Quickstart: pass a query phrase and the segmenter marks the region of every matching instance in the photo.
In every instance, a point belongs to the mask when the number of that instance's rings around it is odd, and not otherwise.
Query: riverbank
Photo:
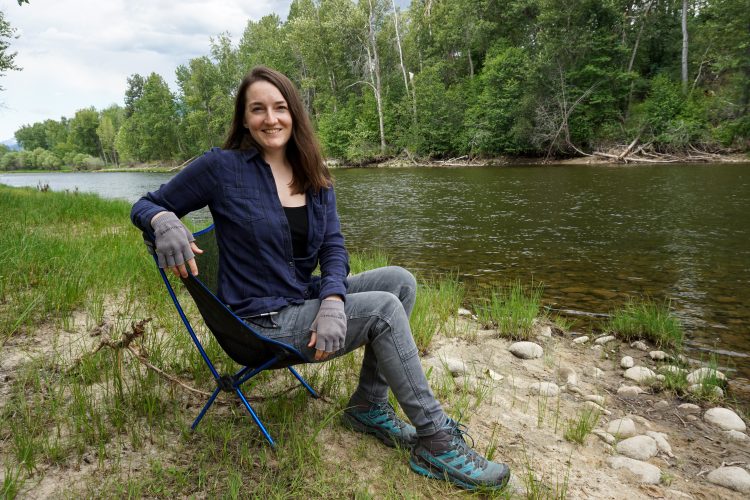
[[[462,497],[467,495],[448,484],[416,476],[407,466],[407,451],[387,449],[375,440],[344,429],[338,419],[356,382],[362,351],[322,365],[300,367],[323,398],[312,401],[282,370],[264,378],[263,388],[249,388],[255,407],[280,445],[274,453],[239,404],[222,394],[194,434],[188,428],[213,387],[211,379],[185,333],[135,229],[127,223],[128,203],[103,201],[94,196],[0,187],[0,220],[4,247],[0,336],[4,356],[0,367],[0,417],[7,425],[0,429],[1,475],[4,497],[41,498],[65,496],[240,497],[250,493],[262,497]],[[728,388],[714,372],[698,381],[708,389],[694,394],[683,390],[689,374],[702,366],[676,357],[672,361],[652,342],[644,347],[594,332],[578,332],[563,318],[538,317],[523,335],[535,344],[525,356],[504,333],[508,329],[477,309],[457,310],[463,296],[460,286],[449,280],[423,283],[411,322],[433,390],[450,414],[467,424],[480,452],[510,464],[514,474],[512,486],[499,498],[742,498],[742,493],[711,483],[727,471],[713,472],[723,464],[733,472],[750,462],[745,432],[725,432],[713,423],[711,407],[723,406],[746,418],[731,392],[720,398],[713,387]],[[202,327],[197,329],[222,372],[233,367]],[[387,263],[383,255],[354,255],[353,272]],[[630,432],[643,447],[631,449]],[[627,469],[642,470],[635,478]]]
[[[581,165],[650,165],[682,163],[686,164],[723,163],[750,163],[750,154],[738,153],[736,154],[718,154],[709,156],[677,156],[664,161],[659,161],[640,158],[628,158],[627,161],[601,155],[591,155],[561,158],[525,157],[508,157],[474,158],[463,157],[438,160],[422,158],[418,159],[399,157],[391,157],[383,159],[377,159],[353,165],[345,165],[338,160],[329,160],[329,167],[336,168],[403,168],[416,167],[447,168],[513,166],[523,166],[527,165],[540,166]]]

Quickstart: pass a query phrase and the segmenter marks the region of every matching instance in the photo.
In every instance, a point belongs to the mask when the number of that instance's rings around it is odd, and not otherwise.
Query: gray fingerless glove
[[[192,234],[182,223],[173,212],[164,212],[164,215],[159,216],[156,220],[152,219],[151,224],[154,230],[156,251],[159,267],[165,268],[182,265],[187,261],[194,258],[194,254],[189,243],[195,240]]]
[[[317,338],[315,348],[322,351],[331,353],[337,351],[343,347],[346,335],[347,321],[344,302],[336,300],[322,300],[318,313],[310,329],[316,332]]]

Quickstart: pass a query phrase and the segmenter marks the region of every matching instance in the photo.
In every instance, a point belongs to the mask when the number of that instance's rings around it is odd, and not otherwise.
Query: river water
[[[750,164],[605,166],[533,166],[478,168],[339,169],[334,172],[343,231],[350,250],[383,249],[395,263],[424,274],[456,273],[466,284],[471,296],[481,296],[495,284],[514,279],[543,282],[545,303],[553,308],[605,314],[631,297],[648,295],[658,300],[668,299],[685,327],[693,358],[708,357],[704,352],[718,353],[721,365],[750,379]],[[15,186],[49,185],[53,190],[92,191],[106,197],[133,200],[169,179],[172,174],[136,173],[45,173],[0,175],[0,183]],[[208,220],[205,211],[196,218]]]

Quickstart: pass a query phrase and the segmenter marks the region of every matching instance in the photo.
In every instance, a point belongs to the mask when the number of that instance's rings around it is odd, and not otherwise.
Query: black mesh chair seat
[[[226,354],[243,368],[233,374],[219,374],[206,353],[179,301],[163,269],[159,271],[180,316],[194,343],[215,379],[217,386],[210,398],[194,421],[191,427],[195,429],[219,393],[223,391],[236,393],[272,447],[275,443],[244,395],[240,386],[263,371],[271,369],[287,368],[313,397],[317,397],[316,393],[291,365],[307,362],[304,358],[294,347],[263,336],[237,316],[223,303],[216,297],[218,270],[218,249],[213,225],[194,234],[197,246],[203,250],[203,254],[195,255],[200,278],[189,274],[187,278],[181,278],[182,282],[195,303],[204,322]]]

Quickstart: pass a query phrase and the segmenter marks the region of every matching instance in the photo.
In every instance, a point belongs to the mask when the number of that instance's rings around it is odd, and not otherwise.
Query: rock
[[[552,337],[552,330],[550,326],[548,325],[544,325],[540,327],[537,334],[540,336],[545,338]]]
[[[619,438],[627,438],[632,437],[636,435],[636,431],[635,424],[632,419],[628,418],[622,418],[613,420],[608,424],[607,428],[607,432]]]
[[[709,395],[713,395],[715,397],[720,398],[724,398],[724,392],[720,387],[716,386],[708,386],[704,390],[704,386],[700,384],[693,384],[688,387],[688,392],[695,394],[696,393],[700,393],[705,390],[709,392]]]
[[[471,311],[467,310],[469,309],[462,308],[458,308],[457,314],[460,316],[465,317],[471,317],[472,315]]]
[[[743,432],[746,430],[746,425],[742,419],[737,414],[731,410],[726,408],[716,407],[706,411],[703,417],[706,422],[715,426],[723,430],[733,430]]]
[[[645,352],[649,350],[648,346],[645,342],[641,341],[636,341],[630,344],[630,348],[634,348]]]
[[[745,441],[749,439],[747,435],[745,433],[735,430],[724,431],[723,433],[726,438],[733,441]]]
[[[604,431],[599,429],[596,429],[592,431],[592,433],[601,439],[606,443],[610,445],[614,445],[616,441],[616,438],[612,435]]]
[[[635,422],[649,429],[651,428],[651,422],[645,418],[639,415],[635,414],[631,415],[627,417],[630,418]]]
[[[525,341],[513,343],[509,348],[509,351],[518,358],[525,359],[532,359],[541,358],[543,355],[543,348],[534,342]]]
[[[661,374],[657,374],[655,377],[656,380],[662,382],[663,382],[667,379],[666,378],[665,376]]]
[[[657,443],[652,437],[645,435],[638,435],[619,442],[616,446],[618,453],[637,460],[647,460],[655,456],[658,451]]]
[[[608,458],[609,465],[614,469],[624,469],[628,471],[636,477],[640,483],[653,484],[659,484],[661,477],[661,470],[657,467],[648,463],[621,456]]]
[[[636,397],[641,394],[647,392],[641,388],[637,386],[622,386],[618,388],[617,393],[620,396],[626,398],[632,398]]]
[[[656,375],[653,371],[648,368],[639,366],[635,366],[626,370],[623,376],[628,379],[633,380],[640,383],[644,382],[648,382],[655,379]]]
[[[611,413],[610,411],[604,408],[595,402],[591,401],[585,401],[584,405],[599,413],[599,414],[603,414],[608,416],[612,414]]]
[[[576,386],[567,386],[566,389],[569,392],[577,394],[582,395],[584,394],[583,390]]]
[[[662,373],[670,373],[676,375],[685,374],[686,370],[674,365],[665,365],[657,368],[657,372],[658,371]]]
[[[607,335],[609,336],[604,336],[596,339],[594,342],[597,345],[604,345],[609,342],[615,340],[615,336],[611,335]]]
[[[666,352],[662,351],[650,351],[649,354],[650,358],[655,361],[661,361],[668,360],[670,357]]]
[[[664,400],[660,400],[654,404],[654,408],[658,409],[662,409],[662,410],[670,407],[670,403],[668,401]]]
[[[600,352],[605,348],[601,345],[595,345],[591,347],[591,350],[598,352]]]
[[[628,356],[624,356],[621,360],[620,364],[621,368],[625,369],[632,368],[634,365],[634,361],[632,357]]]
[[[743,468],[735,466],[730,466],[726,467],[721,467],[709,473],[706,477],[709,482],[743,493],[750,493],[750,473]]]
[[[602,377],[604,373],[602,370],[597,367],[591,366],[587,366],[584,370],[585,375],[589,376],[589,377],[597,379]]]
[[[699,384],[706,380],[715,378],[722,381],[726,381],[726,376],[721,372],[717,370],[707,367],[703,367],[696,370],[687,375],[687,379],[688,383],[693,384]]]
[[[591,401],[603,407],[605,403],[605,399],[603,396],[597,395],[587,395],[584,397],[584,401]]]
[[[550,382],[537,382],[539,383],[534,383],[529,386],[529,391],[533,394],[538,394],[544,396],[554,396],[558,395],[560,391],[559,387],[555,384]]]
[[[664,433],[657,432],[653,431],[647,431],[646,435],[652,438],[656,443],[658,450],[671,458],[675,458],[674,457],[671,446],[668,442]]]
[[[445,366],[452,376],[456,377],[462,375],[467,374],[468,372],[466,365],[462,360],[454,358],[445,358],[444,360]]]
[[[505,378],[504,377],[493,370],[489,368],[485,368],[483,374],[492,380],[497,381],[501,381]]]
[[[572,342],[576,344],[583,344],[587,342],[588,342],[589,338],[588,336],[581,336],[573,339]]]
[[[681,412],[686,413],[695,413],[700,412],[701,409],[700,406],[690,403],[685,403],[681,404],[677,407]]]
[[[558,378],[564,381],[566,385],[571,385],[573,386],[578,385],[577,374],[572,368],[563,366],[558,369]]]
[[[698,419],[699,418],[695,415],[690,414],[692,415],[686,415],[686,420],[691,421],[697,421]]]

